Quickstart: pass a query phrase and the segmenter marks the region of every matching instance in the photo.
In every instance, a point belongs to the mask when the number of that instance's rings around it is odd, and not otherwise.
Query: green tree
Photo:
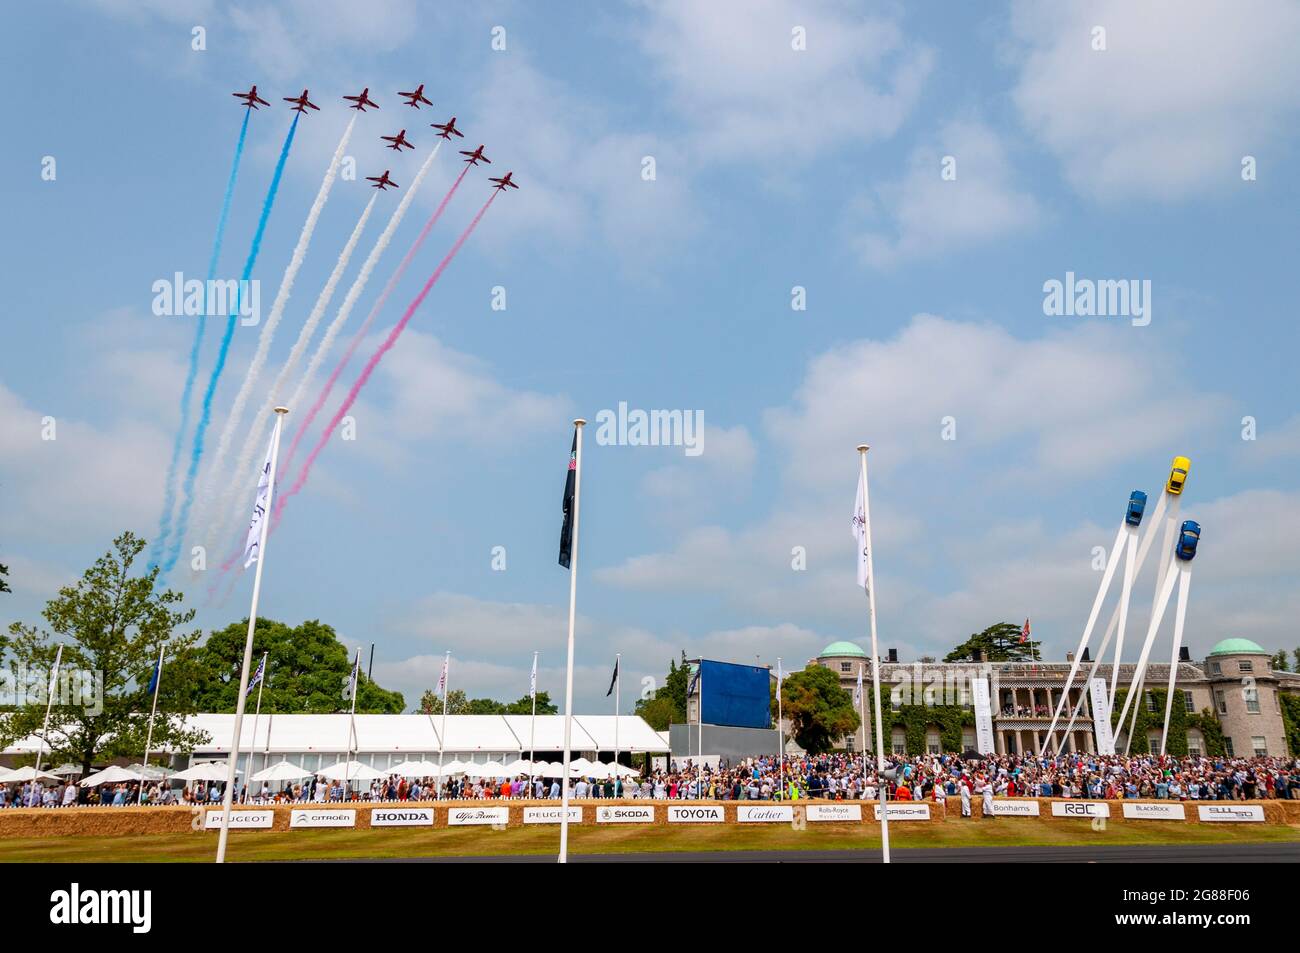
[[[350,710],[350,700],[345,698],[353,663],[332,627],[317,620],[308,620],[295,627],[259,616],[255,625],[252,662],[254,672],[263,654],[267,653],[265,684],[262,688],[262,711],[272,713],[332,713]],[[248,624],[246,618],[212,633],[201,649],[191,678],[197,707],[206,712],[234,712]],[[358,684],[357,711],[369,713],[400,713],[406,707],[401,693],[382,689],[362,672]]]
[[[9,627],[14,661],[31,672],[51,670],[59,643],[63,645],[59,689],[50,711],[48,740],[55,760],[72,760],[88,771],[94,760],[143,754],[151,700],[147,686],[161,647],[166,646],[167,665],[188,669],[200,631],[176,632],[193,620],[194,610],[180,610],[183,596],[170,590],[155,592],[159,571],[155,566],[139,577],[132,574],[135,561],[147,543],[127,531],[113,540],[113,548],[95,561],[75,585],[62,587],[41,613],[49,630],[16,622]],[[159,708],[152,735],[154,750],[164,745],[183,752],[208,739],[204,733],[184,730],[181,715],[194,710],[170,669],[165,669]],[[17,707],[0,725],[0,744],[40,731],[45,713],[45,698]],[[72,689],[73,675],[80,685]]]
[[[532,715],[532,699],[530,695],[525,695],[519,699],[505,706],[504,714],[521,715]],[[549,693],[545,691],[538,691],[536,708],[537,714],[557,714],[559,710],[557,705],[551,701]]]
[[[0,564],[0,593],[9,593],[11,590],[7,582],[7,578],[9,570],[6,564]]]
[[[657,687],[651,696],[637,700],[634,711],[653,728],[658,731],[665,731],[672,723],[684,723],[686,719],[686,701],[689,684],[690,670],[683,650],[680,665],[671,660],[669,670],[663,685]]]
[[[954,648],[945,658],[945,662],[965,661],[972,658],[975,650],[980,650],[984,661],[995,662],[1028,660],[1039,657],[1038,650],[1041,642],[1030,640],[1021,643],[1021,626],[1007,622],[995,624],[978,633],[973,634],[964,642]]]
[[[1275,670],[1284,671],[1289,671],[1289,653],[1284,649],[1280,649],[1274,656],[1272,660],[1272,665]]]
[[[1300,648],[1293,649],[1293,656],[1295,664],[1295,671],[1300,672]]]
[[[790,673],[782,683],[783,713],[790,720],[792,733],[800,747],[813,755],[831,750],[834,740],[857,730],[861,723],[850,693],[843,689],[836,674],[824,666],[813,664],[801,671]]]

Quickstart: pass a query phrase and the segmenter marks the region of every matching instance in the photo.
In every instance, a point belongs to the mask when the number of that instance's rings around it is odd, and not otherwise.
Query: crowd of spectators
[[[604,798],[758,800],[877,800],[883,782],[888,799],[942,801],[959,796],[966,814],[973,796],[988,805],[993,797],[1042,797],[1096,799],[1221,800],[1300,799],[1300,759],[1065,754],[1057,757],[1010,756],[966,758],[957,755],[891,756],[883,776],[872,758],[846,752],[812,756],[752,758],[709,765],[685,760],[635,778],[611,780],[576,778],[570,792],[574,799]],[[490,779],[464,777],[411,779],[393,776],[372,782],[350,783],[318,777],[299,783],[241,788],[235,793],[241,803],[337,803],[347,801],[383,801],[515,799],[560,799],[559,779],[518,777]],[[164,781],[146,782],[142,797],[138,781],[80,789],[72,779],[55,784],[0,785],[0,807],[70,807],[79,805],[192,804],[220,803],[224,786],[214,783],[175,788]]]

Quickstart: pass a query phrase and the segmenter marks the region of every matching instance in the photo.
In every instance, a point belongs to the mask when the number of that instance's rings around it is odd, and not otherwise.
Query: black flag
[[[613,694],[619,675],[619,662],[616,658],[616,662],[614,667],[610,685],[607,691],[607,697]]]
[[[562,506],[563,510],[563,522],[560,540],[559,558],[558,563],[566,569],[570,568],[572,545],[572,530],[573,508],[575,493],[576,467],[576,438],[577,434],[575,429],[565,486]]]

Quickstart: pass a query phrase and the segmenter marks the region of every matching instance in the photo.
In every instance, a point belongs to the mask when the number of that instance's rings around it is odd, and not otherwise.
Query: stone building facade
[[[1072,662],[1056,662],[900,662],[892,649],[881,666],[882,705],[894,708],[914,704],[950,704],[974,709],[969,680],[976,675],[990,680],[994,739],[998,754],[1037,752],[1043,744]],[[1188,713],[1210,712],[1218,719],[1229,755],[1239,756],[1300,754],[1288,751],[1282,712],[1282,695],[1300,693],[1300,674],[1272,669],[1272,654],[1246,638],[1230,638],[1220,641],[1200,663],[1185,659],[1177,664],[1174,688],[1182,690]],[[871,722],[871,660],[857,644],[838,640],[808,662],[834,670],[847,692],[855,691],[860,671],[868,697],[863,706],[864,721]],[[1086,661],[1075,676],[1057,733],[1059,739],[1072,708],[1079,710],[1063,749],[1092,752],[1096,750],[1090,699],[1083,684],[1092,663]],[[1169,674],[1169,663],[1148,664],[1141,701],[1160,723],[1164,714],[1149,690],[1166,688]],[[1205,740],[1197,727],[1188,727],[1188,750],[1194,754],[1205,753]],[[1135,665],[1121,663],[1116,683],[1121,689],[1130,685]],[[926,751],[941,750],[938,725],[926,731]],[[888,746],[899,754],[905,752],[902,728],[894,728]],[[975,748],[975,728],[963,728],[962,749]],[[1116,751],[1124,752],[1127,739],[1125,728],[1116,732]],[[1102,663],[1095,674],[1111,684],[1111,665]],[[850,750],[862,745],[862,733],[842,741]],[[1159,750],[1160,727],[1148,732],[1153,750]]]

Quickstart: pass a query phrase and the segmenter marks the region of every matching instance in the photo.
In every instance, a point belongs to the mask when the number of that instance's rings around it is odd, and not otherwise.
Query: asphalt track
[[[1300,843],[1264,843],[1260,844],[1147,845],[1047,846],[948,848],[903,848],[892,850],[892,861],[903,863],[1300,863]],[[569,862],[580,863],[881,863],[880,849],[803,850],[799,851],[781,850],[757,851],[667,852],[592,854],[570,854]],[[555,863],[554,854],[415,858],[385,858],[386,862],[478,863]]]

